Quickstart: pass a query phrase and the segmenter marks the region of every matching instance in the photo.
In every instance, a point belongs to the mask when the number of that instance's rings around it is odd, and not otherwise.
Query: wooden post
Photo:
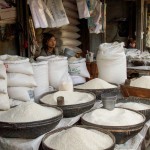
[[[136,0],[136,42],[137,44],[136,45],[137,49],[141,50],[142,52],[143,50],[143,24],[144,20],[143,22],[144,10],[144,1],[142,0]]]
[[[143,48],[145,51],[146,47],[146,38],[147,24],[147,17],[148,9],[148,5],[146,1],[145,0],[144,9],[144,28],[143,26],[144,31],[143,44]]]

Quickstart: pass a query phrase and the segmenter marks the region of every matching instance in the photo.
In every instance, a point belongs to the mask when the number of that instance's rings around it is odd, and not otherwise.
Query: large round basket
[[[89,126],[79,125],[81,126],[75,126],[78,127],[83,128],[91,130],[96,130],[106,134],[110,136],[113,141],[113,144],[108,148],[104,150],[114,150],[115,145],[116,141],[115,138],[112,133],[103,129],[95,127]],[[61,130],[66,130],[74,126],[69,126],[71,127],[66,127],[60,128],[51,132],[49,132],[43,137],[42,142],[42,146],[43,150],[55,150],[47,146],[44,142],[48,137],[54,134],[63,131]]]
[[[129,97],[123,98],[125,97],[118,99],[117,99],[116,103],[123,103],[132,102],[141,103],[145,104],[150,105],[150,99],[143,98],[137,97]],[[137,111],[142,113],[146,118],[146,120],[147,122],[150,118],[150,109],[145,109],[147,110],[137,110]]]
[[[106,93],[115,92],[117,95],[120,91],[119,88],[115,88],[101,89],[83,89],[75,88],[74,86],[74,90],[77,91],[87,92],[91,92],[95,94],[96,96],[96,100],[100,100],[101,98],[101,94]]]
[[[92,126],[105,129],[106,130],[110,131],[114,135],[116,139],[116,143],[118,144],[122,144],[124,143],[131,138],[137,134],[143,127],[145,123],[146,118],[145,117],[142,113],[134,111],[135,112],[143,116],[143,122],[135,125],[125,126],[110,126],[112,125],[108,126],[100,125],[88,122],[87,121],[83,119],[83,117],[85,113],[82,115],[81,120],[81,124],[85,125]],[[85,112],[88,113],[94,110],[90,110],[90,111]],[[131,111],[133,111],[132,109]]]
[[[72,117],[74,117],[80,114],[84,113],[84,112],[89,110],[93,107],[96,100],[96,98],[95,94],[94,94],[90,92],[91,93],[87,92],[83,92],[86,93],[93,95],[93,100],[90,101],[85,103],[70,105],[65,105],[59,106],[55,105],[56,106],[62,109],[63,111],[63,116],[67,118]],[[56,92],[55,90],[54,92],[46,93],[43,95],[42,96],[40,99],[39,102],[42,104],[49,106],[55,106],[53,105],[51,105],[47,103],[44,103],[41,99],[43,97],[49,94],[52,94]]]
[[[49,119],[38,121],[23,123],[14,123],[4,122],[0,122],[0,135],[1,137],[12,138],[21,138],[32,139],[38,137],[43,134],[44,134],[49,131],[55,128],[55,127],[63,117],[63,113],[61,109],[56,107],[52,107],[54,108],[62,112],[57,116]],[[44,106],[47,107],[49,106]]]

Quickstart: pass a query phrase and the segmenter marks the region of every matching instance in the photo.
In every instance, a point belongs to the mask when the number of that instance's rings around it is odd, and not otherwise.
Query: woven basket
[[[121,103],[132,102],[141,103],[145,104],[150,105],[150,99],[135,97],[126,97],[128,98],[123,98],[117,99],[116,103],[120,103],[121,101]],[[141,110],[137,111],[140,112],[146,117],[146,121],[148,121],[150,118],[150,109],[146,109],[148,110]]]
[[[56,106],[62,109],[63,111],[63,116],[67,118],[70,117],[74,117],[85,112],[85,111],[89,110],[93,107],[96,100],[96,96],[92,93],[86,92],[89,94],[93,95],[94,98],[92,99],[94,100],[84,103],[72,105],[70,105]],[[41,101],[41,99],[42,97],[47,95],[48,94],[52,94],[56,92],[57,91],[52,91],[54,92],[50,92],[43,95],[42,96],[39,101],[40,103],[48,106],[54,106],[49,104],[48,104]],[[84,92],[85,94],[85,91]]]
[[[12,123],[0,122],[0,135],[1,137],[12,138],[21,138],[32,139],[38,137],[43,134],[44,134],[49,131],[53,129],[59,122],[62,118],[63,117],[63,113],[61,109],[56,107],[52,107],[62,112],[61,113],[61,114],[57,116],[50,119],[46,119],[46,120],[32,122],[24,123]]]
[[[137,134],[142,129],[144,125],[146,120],[144,115],[139,112],[134,111],[134,112],[138,113],[143,116],[144,120],[143,122],[135,125],[125,126],[109,126],[99,125],[85,121],[83,118],[83,117],[85,113],[83,115],[81,118],[81,124],[89,126],[93,126],[95,127],[102,128],[109,131],[114,135],[116,139],[116,143],[118,144],[122,144],[124,143],[131,138]],[[89,110],[91,111],[85,112],[87,113],[92,111],[94,110]],[[134,110],[130,110],[132,111]]]
[[[121,92],[124,97],[128,97],[131,96],[145,98],[150,98],[150,89],[141,88],[129,86],[130,85],[125,85],[121,84],[120,87]]]
[[[75,91],[90,92],[91,92],[95,94],[96,96],[96,100],[101,100],[101,94],[103,93],[107,93],[112,92],[119,93],[120,92],[119,88],[115,88],[103,89],[82,89],[74,88]]]
[[[73,127],[78,127],[87,129],[91,130],[95,130],[99,131],[108,135],[112,138],[113,142],[112,146],[111,146],[108,148],[104,150],[114,150],[115,146],[115,137],[109,132],[103,129],[95,127],[89,126],[85,126],[81,125],[79,126],[75,126]],[[46,144],[44,142],[47,138],[55,133],[59,132],[63,130],[69,129],[70,128],[74,126],[69,126],[71,127],[64,127],[51,132],[49,132],[43,137],[42,142],[42,146],[43,150],[55,150],[51,148],[46,146]]]

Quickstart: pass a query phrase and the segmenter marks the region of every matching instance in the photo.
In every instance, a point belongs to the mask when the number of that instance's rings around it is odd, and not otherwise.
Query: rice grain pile
[[[117,86],[111,84],[101,79],[97,78],[93,79],[81,85],[75,86],[75,88],[82,89],[103,89],[116,88]]]
[[[111,111],[108,111],[110,110],[99,108],[101,109],[96,109],[90,112],[86,113],[83,117],[83,119],[87,121],[88,122],[99,125],[110,126],[124,126],[135,125],[143,122],[144,120],[143,116],[137,113],[126,109],[120,108],[116,108]]]
[[[92,94],[88,93],[78,92],[62,91],[58,91],[58,92],[51,94],[49,94],[45,96],[41,99],[41,101],[47,104],[53,105],[57,105],[57,97],[62,96],[64,97],[64,105],[68,105],[79,104],[88,102],[94,100],[94,96]]]
[[[61,111],[58,110],[54,108],[50,107],[45,107],[40,105],[33,102],[26,102],[24,103],[23,103],[18,106],[12,108],[7,111],[1,111],[0,114],[0,122],[11,122],[15,123],[26,122],[30,122],[39,121],[52,118],[57,116],[61,114]]]
[[[73,127],[66,130],[62,130],[62,131],[49,136],[44,142],[47,146],[53,148],[53,149],[62,150],[101,150],[105,149],[109,147],[113,144],[113,141],[110,136],[98,131],[94,130],[90,130],[83,128],[75,127]]]
[[[130,86],[143,88],[150,89],[150,76],[143,76],[139,78],[134,80],[131,80]]]
[[[141,103],[132,102],[129,102],[125,103],[119,103],[114,106],[119,107],[126,108],[136,110],[145,110],[150,109],[150,105]]]

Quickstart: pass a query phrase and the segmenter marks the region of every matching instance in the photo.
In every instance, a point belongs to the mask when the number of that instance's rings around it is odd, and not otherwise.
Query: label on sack
[[[28,92],[30,99],[34,99],[34,91],[32,90],[28,90]]]

